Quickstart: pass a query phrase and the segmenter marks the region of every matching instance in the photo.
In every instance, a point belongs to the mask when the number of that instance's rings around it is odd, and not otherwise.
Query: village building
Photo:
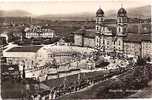
[[[94,29],[87,29],[83,28],[75,32],[74,33],[74,45],[79,46],[91,47],[95,47],[95,42],[94,37],[95,39],[95,34],[93,34],[97,31]]]
[[[37,70],[45,66],[45,65],[48,60],[46,53],[46,50],[41,47],[43,46],[14,46],[14,47],[7,49],[6,48],[3,52],[3,55],[6,59],[6,64],[9,65],[18,65],[19,69],[22,74],[23,70],[25,70],[25,77],[37,77],[34,75],[38,75],[37,76],[42,73],[39,71],[36,72],[35,70]]]
[[[24,32],[25,30],[25,38],[53,38],[55,35],[55,31],[50,29],[46,27],[38,26],[30,26],[32,27],[27,28],[29,27],[25,28]]]
[[[142,50],[141,45],[142,38],[141,34],[129,33],[128,33],[127,37],[124,38],[124,53],[131,56],[141,56],[141,48]]]
[[[143,38],[141,43],[142,53],[142,57],[144,58],[148,58],[152,59],[152,36],[149,32],[149,34],[143,34]]]
[[[69,43],[71,42],[64,40],[66,39],[60,38],[62,39],[58,39],[60,40],[56,42],[56,45],[59,46],[69,46],[73,43]]]

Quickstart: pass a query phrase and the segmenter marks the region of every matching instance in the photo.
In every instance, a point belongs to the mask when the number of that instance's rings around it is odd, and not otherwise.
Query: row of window
[[[26,35],[53,35],[55,33],[26,33]]]
[[[98,39],[97,37],[96,42],[99,43],[100,41],[99,37]],[[107,43],[105,44],[110,45],[110,41],[106,41]],[[118,45],[121,46],[121,41],[118,41]],[[115,43],[114,42],[114,44],[115,44]]]
[[[120,18],[118,19],[118,23],[127,22],[127,18],[126,17],[124,18]]]
[[[125,33],[126,32],[126,28],[124,27],[118,27],[118,32],[124,32]]]
[[[29,59],[25,59],[23,60],[19,58],[7,58],[7,63],[10,64],[17,64],[21,66],[24,66],[24,64],[26,68],[28,68],[34,65],[34,61]]]
[[[53,34],[47,34],[49,33],[45,34],[39,34],[41,35],[37,34],[33,33],[35,34],[26,34],[26,37],[53,37],[55,35]]]

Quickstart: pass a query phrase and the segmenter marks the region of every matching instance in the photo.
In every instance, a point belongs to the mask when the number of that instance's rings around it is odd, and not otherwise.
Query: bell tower
[[[126,10],[122,7],[118,10],[117,17],[117,35],[120,36],[125,36],[128,34],[126,33],[128,21],[127,14]]]
[[[104,20],[104,13],[102,9],[100,8],[99,8],[96,13],[96,31],[100,31],[102,27]]]

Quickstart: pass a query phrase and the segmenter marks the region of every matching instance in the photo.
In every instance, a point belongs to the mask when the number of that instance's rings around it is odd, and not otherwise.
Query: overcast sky
[[[95,13],[98,8],[101,7],[104,11],[112,9],[114,9],[118,10],[121,6],[122,3],[123,5],[123,7],[126,8],[130,8],[142,6],[147,5],[149,5],[151,0],[38,0],[40,1],[32,0],[34,1],[28,0],[22,1],[22,2],[18,0],[0,0],[0,10],[24,10],[29,12],[35,15],[52,14],[69,14],[74,13],[89,12],[93,12]]]

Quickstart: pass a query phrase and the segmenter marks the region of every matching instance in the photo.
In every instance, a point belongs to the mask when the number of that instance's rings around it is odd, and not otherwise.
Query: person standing
[[[51,89],[49,95],[49,100],[52,100],[53,96],[53,91]]]

